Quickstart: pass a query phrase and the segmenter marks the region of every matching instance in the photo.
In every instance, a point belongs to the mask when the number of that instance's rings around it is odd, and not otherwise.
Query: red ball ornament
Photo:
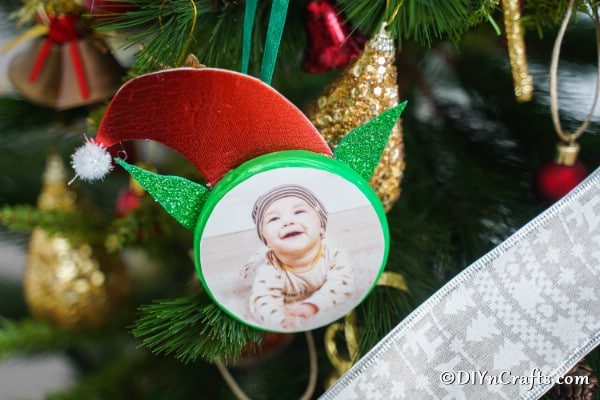
[[[306,24],[308,36],[309,47],[303,62],[303,67],[307,72],[314,73],[324,72],[345,66],[358,56],[367,41],[367,37],[357,32],[353,33],[349,26],[343,23],[343,18],[330,1],[326,0],[320,1],[314,0],[308,2],[306,8]]]
[[[126,215],[135,210],[140,206],[142,200],[146,194],[145,190],[142,187],[134,178],[130,178],[129,185],[121,190],[118,195],[115,204],[115,213],[116,217],[121,218],[125,217]],[[151,166],[144,163],[138,163],[138,165],[142,165],[147,169],[154,171],[157,170]]]
[[[237,367],[246,367],[253,366],[274,357],[286,348],[291,343],[295,336],[294,334],[285,334],[266,332],[261,334],[262,337],[261,344],[255,343],[249,343],[245,345],[240,355],[232,364]]]
[[[539,194],[545,199],[551,201],[555,201],[560,199],[585,179],[588,174],[588,170],[581,162],[577,161],[577,155],[579,151],[579,145],[575,143],[571,144],[559,143],[557,146],[557,156],[555,160],[545,163],[538,172],[536,184]]]
[[[118,218],[122,218],[139,207],[143,195],[141,195],[134,190],[128,187],[120,191],[116,200],[115,207],[115,214]]]

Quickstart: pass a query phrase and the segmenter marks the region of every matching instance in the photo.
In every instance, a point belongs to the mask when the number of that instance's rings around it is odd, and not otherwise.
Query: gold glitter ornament
[[[41,320],[66,328],[89,328],[103,325],[116,304],[120,303],[129,293],[129,278],[124,266],[118,258],[100,252],[85,243],[74,244],[60,235],[50,235],[42,228],[34,228],[30,238],[27,262],[24,279],[24,288],[25,300],[32,315]],[[43,178],[43,187],[38,200],[38,209],[43,210],[58,210],[67,211],[75,209],[75,194],[66,186],[66,174],[62,160],[56,155],[50,155]]]
[[[347,67],[342,72],[339,77],[327,86],[317,100],[307,107],[306,114],[332,148],[335,148],[342,138],[353,129],[364,124],[388,109],[399,104],[399,98],[395,60],[395,46],[393,40],[386,31],[384,23],[379,33],[369,40],[360,55]],[[371,187],[375,190],[386,211],[390,210],[400,196],[400,185],[405,167],[401,120],[392,129],[390,137],[379,164],[370,182]]]
[[[520,0],[502,0],[502,4],[508,49],[510,63],[514,85],[514,91],[517,101],[522,102],[526,102],[531,100],[533,93],[533,79],[528,70],[524,36],[524,30],[520,22],[521,14],[521,9]]]

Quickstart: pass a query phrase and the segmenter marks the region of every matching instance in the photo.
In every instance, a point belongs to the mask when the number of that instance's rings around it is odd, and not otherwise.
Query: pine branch
[[[195,54],[202,64],[212,67],[239,70],[241,62],[244,9],[243,2],[223,2],[219,5],[210,0],[186,1],[169,0],[158,3],[152,0],[132,0],[131,3],[136,6],[136,10],[121,14],[111,15],[98,21],[95,28],[101,31],[119,30],[132,31],[128,45],[140,44],[141,48],[136,57],[133,67],[134,75],[172,67],[181,66],[188,54]],[[306,43],[301,2],[291,2],[278,57],[279,66],[288,69],[293,66],[298,67],[298,57]],[[250,73],[256,75],[260,67],[270,12],[270,2],[258,2],[250,56]]]
[[[83,216],[80,212],[54,210],[42,211],[31,205],[18,205],[16,206],[6,206],[0,209],[0,224],[6,225],[10,230],[24,232],[30,232],[37,227],[43,229],[50,235],[60,235],[75,242],[79,241],[83,238],[90,243],[97,243],[102,237],[95,228],[100,224],[92,223],[89,215]]]
[[[92,399],[118,399],[123,398],[123,388],[142,365],[143,358],[139,357],[124,357],[111,362],[100,370],[93,373],[78,381],[76,385],[66,390],[49,394],[46,398],[48,400],[69,400]]]
[[[52,351],[68,349],[88,341],[90,337],[80,332],[72,332],[57,328],[40,321],[30,319],[26,319],[16,322],[4,318],[0,318],[0,360],[4,359],[17,354],[30,354],[42,351]]]
[[[137,208],[129,212],[122,217],[113,219],[106,227],[106,236],[104,244],[108,252],[113,253],[123,249],[127,245],[147,242],[161,235],[165,235],[171,233],[172,219],[157,204],[151,196],[146,196],[141,199],[140,204]]]
[[[411,309],[411,304],[410,295],[395,288],[385,287],[376,287],[366,300],[362,303],[358,309],[358,316],[360,329],[359,354],[364,355],[371,348],[401,320],[403,316],[407,315]]]
[[[108,224],[100,222],[99,218],[88,213],[84,216],[81,212],[73,211],[62,211],[56,210],[42,211],[31,205],[6,206],[0,209],[0,223],[13,231],[24,232],[30,232],[34,229],[39,228],[44,230],[50,235],[59,235],[75,242],[83,240],[91,244],[103,244],[111,254],[122,249],[127,245],[146,242],[160,235],[171,232],[171,223],[164,212],[157,212],[157,205],[149,196],[142,199],[141,205],[121,218],[114,218]]]
[[[38,107],[12,96],[0,97],[0,127],[3,133],[16,129],[28,129],[33,126],[37,126],[44,125],[56,119],[56,112],[50,108]]]
[[[358,308],[358,323],[360,327],[359,353],[364,354],[380,340],[398,323],[441,285],[446,278],[447,270],[457,262],[453,259],[454,244],[453,226],[445,221],[438,220],[432,224],[432,212],[436,209],[434,205],[440,201],[439,197],[432,196],[432,189],[422,178],[423,174],[419,174],[421,181],[417,186],[414,181],[410,170],[404,182],[405,190],[402,198],[389,213],[391,244],[386,271],[401,274],[407,283],[409,292],[401,291],[396,288],[377,286]],[[418,162],[411,162],[412,169],[419,169]],[[407,156],[411,161],[413,156],[412,151]],[[410,137],[407,132],[405,136],[410,144]],[[392,221],[404,221],[401,225]],[[429,194],[421,197],[421,192]]]
[[[398,0],[389,2],[389,7],[386,11],[384,2],[367,2],[360,0],[339,0],[342,10],[361,30],[374,34],[379,28],[382,22],[393,18],[389,27],[392,36],[401,40],[416,42],[424,46],[430,46],[434,40],[448,38],[456,42],[466,30],[488,19],[497,6],[494,1],[472,1],[466,0],[442,2],[431,2],[419,0]]]
[[[80,108],[62,111],[57,111],[51,108],[38,106],[12,95],[2,95],[0,99],[0,146],[10,148],[23,148],[24,143],[35,148],[42,145],[47,146],[50,138],[58,139],[51,145],[58,147],[67,135],[76,132],[78,141],[82,140],[80,134],[84,128],[83,120],[87,115],[87,110]],[[31,140],[33,135],[38,136],[37,140]]]
[[[557,0],[537,0],[535,1],[528,1],[523,3],[522,19],[521,20],[525,27],[536,29],[541,38],[544,28],[555,27],[559,26],[563,18],[568,7],[568,2]],[[587,14],[591,16],[592,10],[600,5],[597,0],[580,0],[575,2],[574,6],[575,10],[581,13]]]
[[[96,24],[95,28],[100,31],[122,30],[135,32],[129,36],[129,45],[139,44],[143,45],[143,51],[137,57],[133,67],[137,72],[141,74],[160,69],[182,66],[186,56],[193,52],[191,46],[197,46],[198,41],[209,37],[210,32],[214,30],[217,19],[214,14],[218,11],[209,0],[191,1],[181,1],[171,0],[160,2],[149,0],[131,0],[130,3],[134,6],[135,10],[120,14],[108,14]]]
[[[251,342],[260,342],[260,333],[237,321],[228,316],[204,295],[200,294],[162,301],[140,307],[141,316],[136,322],[132,331],[135,337],[142,338],[142,344],[157,354],[172,354],[182,362],[187,363],[201,358],[210,362],[216,359],[230,360],[239,356],[245,345]]]

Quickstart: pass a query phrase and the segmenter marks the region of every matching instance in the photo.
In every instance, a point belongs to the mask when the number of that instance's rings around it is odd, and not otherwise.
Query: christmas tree
[[[459,272],[559,199],[600,165],[596,82],[600,72],[598,2],[588,0],[565,2],[556,0],[453,2],[329,0],[292,1],[134,0],[37,0],[22,2],[1,0],[2,39],[0,95],[0,244],[4,256],[0,262],[0,393],[9,398],[88,399],[255,398],[317,398],[400,321]],[[149,183],[154,172],[195,182],[203,188],[213,189],[215,180],[169,146],[153,141],[127,141],[108,150],[125,161],[98,183],[77,179],[69,164],[74,150],[107,126],[111,111],[126,116],[123,125],[140,128],[140,139],[156,126],[174,127],[186,109],[166,110],[171,103],[196,97],[185,84],[177,89],[158,87],[128,112],[153,108],[152,119],[127,121],[127,113],[108,103],[122,85],[161,71],[201,71],[208,67],[249,75],[274,89],[305,113],[338,158],[368,157],[376,148],[369,143],[348,151],[345,139],[387,110],[408,102],[368,180],[381,204],[389,230],[389,255],[374,287],[349,314],[302,334],[303,329],[279,332],[258,329],[225,310],[206,285],[208,276],[196,273],[194,221],[188,226],[179,196],[164,195],[176,205],[170,210],[156,195],[166,184]],[[594,350],[570,374],[591,376],[587,385],[555,387],[548,395],[558,398],[600,398],[596,391],[600,359]],[[60,384],[44,382],[45,370],[37,375],[38,384],[19,384],[1,376],[24,375],[18,364],[42,366],[49,359],[60,361]],[[234,88],[217,93],[215,102],[234,101]],[[212,158],[228,163],[232,154],[222,147]],[[195,185],[169,183],[174,187],[199,190]],[[238,249],[224,248],[213,252],[227,254]],[[204,191],[195,198],[204,205]]]

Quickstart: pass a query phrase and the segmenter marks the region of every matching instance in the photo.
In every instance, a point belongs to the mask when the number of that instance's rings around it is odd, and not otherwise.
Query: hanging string
[[[400,9],[403,4],[403,0],[400,0],[399,2],[386,22],[388,27],[389,26],[390,26],[397,16]],[[390,8],[390,0],[386,0],[386,13]]]
[[[188,54],[189,45],[194,37],[194,33],[197,21],[198,13],[196,4],[194,0],[190,0],[191,5],[193,10],[193,19],[192,24],[190,28],[190,31],[187,37],[183,48],[176,62],[176,65],[179,66],[183,64]]]
[[[288,8],[289,0],[273,0],[270,15],[260,72],[260,79],[269,85],[271,82],[276,62]],[[241,72],[247,74],[248,72],[252,41],[252,35],[257,5],[257,0],[250,0],[246,2],[244,17],[243,41],[242,52]]]
[[[242,57],[241,72],[247,75],[248,70],[253,29],[257,5],[257,0],[246,0],[244,16]]]
[[[271,83],[273,73],[278,53],[286,17],[289,0],[273,0],[270,17],[265,46],[260,73],[260,79],[267,84]]]
[[[556,132],[563,141],[568,144],[573,144],[586,130],[593,115],[600,92],[600,20],[598,12],[598,7],[594,7],[592,16],[595,26],[597,54],[597,73],[595,90],[591,108],[580,127],[573,133],[566,132],[562,129],[560,121],[557,88],[557,75],[560,52],[561,45],[569,22],[571,17],[574,4],[574,0],[570,0],[565,16],[563,20],[556,39],[553,50],[550,68],[550,79],[549,86],[551,110],[552,118]]]
[[[305,391],[299,399],[300,400],[308,400],[312,398],[316,387],[318,371],[317,357],[315,344],[312,332],[308,331],[305,333],[309,354],[309,369],[310,367],[309,379]],[[222,376],[232,392],[238,400],[252,400],[245,393],[238,384],[227,368],[220,361],[216,361],[215,364]]]
[[[186,59],[189,55],[188,50],[191,42],[194,38],[194,32],[196,27],[198,15],[197,7],[195,1],[196,0],[189,0],[191,5],[193,14],[193,18],[191,26],[184,45],[176,61],[175,62],[175,66],[178,67],[185,63]],[[167,0],[162,0],[161,4],[159,8],[158,22],[161,29],[163,28],[163,23],[161,11],[167,2]],[[166,68],[165,66],[161,66],[162,68]]]

